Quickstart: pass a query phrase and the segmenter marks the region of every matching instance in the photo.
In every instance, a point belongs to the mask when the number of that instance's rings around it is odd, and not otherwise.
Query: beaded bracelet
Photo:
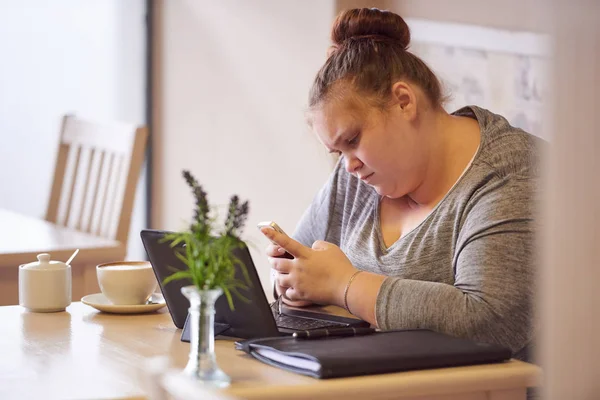
[[[352,275],[347,284],[344,291],[344,304],[347,311],[352,314],[352,313],[349,309],[347,298],[348,291],[351,284],[355,277],[362,272],[364,271],[360,270],[358,271],[357,271]]]

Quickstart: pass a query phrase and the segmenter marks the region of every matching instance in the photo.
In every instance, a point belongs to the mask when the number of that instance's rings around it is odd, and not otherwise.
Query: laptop
[[[304,312],[296,308],[281,307],[277,301],[269,304],[248,248],[244,246],[234,250],[234,253],[246,267],[250,280],[249,289],[240,291],[250,302],[245,302],[233,295],[234,310],[231,310],[225,296],[220,296],[215,305],[215,335],[220,335],[248,339],[262,337],[281,336],[290,335],[294,332],[329,327],[368,327],[369,323],[359,319],[314,312]],[[182,340],[189,341],[189,332],[187,328],[189,301],[181,292],[181,288],[193,284],[190,280],[185,279],[172,281],[165,285],[162,281],[176,270],[187,269],[186,265],[176,257],[175,249],[164,238],[168,231],[147,229],[141,231],[141,238],[174,324],[178,328],[183,329]],[[237,267],[236,278],[244,280],[241,269]]]

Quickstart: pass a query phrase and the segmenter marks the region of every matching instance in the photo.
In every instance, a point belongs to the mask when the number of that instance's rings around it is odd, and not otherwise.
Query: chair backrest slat
[[[72,193],[72,198],[69,207],[69,214],[68,218],[65,222],[65,226],[78,230],[80,230],[83,207],[85,200],[87,190],[89,171],[89,167],[90,149],[82,145],[79,148],[79,155]]]
[[[84,206],[82,214],[82,217],[79,228],[82,231],[89,233],[92,221],[92,215],[97,199],[98,195],[99,181],[102,164],[103,152],[96,149],[91,149],[91,156],[88,179],[88,184]]]
[[[127,166],[130,162],[130,158],[125,156],[120,156],[120,164],[115,178],[117,183],[116,188],[115,194],[113,202],[113,213],[116,207],[115,206],[123,203],[123,199],[125,194],[125,190],[127,182],[127,176],[128,170]],[[109,224],[107,234],[112,237],[116,237],[119,224],[120,220],[117,218],[109,218]]]
[[[47,220],[68,227],[126,243],[127,239],[136,187],[144,157],[147,135],[146,128],[117,123],[103,124],[85,120],[72,116],[65,116],[63,120],[59,149],[50,199],[46,216]]]
[[[63,178],[64,180],[62,188],[59,188],[59,199],[57,205],[59,208],[56,223],[63,226],[68,226],[68,223],[71,213],[74,194],[79,166],[80,148],[79,146],[70,146],[67,150],[67,162],[63,174]]]
[[[118,154],[114,154],[111,160],[112,164],[110,170],[109,181],[110,183],[107,188],[107,194],[105,200],[104,214],[100,231],[100,235],[104,237],[110,237],[110,231],[111,221],[114,216],[116,205],[116,198],[118,179],[122,163],[121,162],[122,158]]]
[[[114,154],[103,152],[103,161],[100,174],[98,189],[98,196],[97,205],[94,209],[90,229],[90,233],[96,235],[100,235],[104,212],[106,205],[106,201],[108,189],[108,184],[110,177],[112,165],[112,159],[114,158]]]

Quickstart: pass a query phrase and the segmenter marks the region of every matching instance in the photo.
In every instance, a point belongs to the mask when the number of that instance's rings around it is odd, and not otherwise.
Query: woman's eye
[[[355,146],[359,141],[359,135],[356,135],[351,139],[347,141],[348,145],[353,146]]]

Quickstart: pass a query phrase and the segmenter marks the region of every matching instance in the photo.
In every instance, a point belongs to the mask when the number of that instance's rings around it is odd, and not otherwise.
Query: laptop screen
[[[279,334],[271,309],[264,292],[257,272],[248,249],[246,246],[234,250],[234,254],[246,267],[250,280],[250,287],[246,290],[240,290],[241,294],[250,301],[246,302],[232,294],[234,310],[230,309],[226,296],[222,295],[215,304],[215,323],[229,325],[228,329],[221,334],[241,338],[249,338],[275,336]],[[182,287],[192,285],[191,281],[185,279],[172,281],[165,285],[162,281],[173,273],[174,269],[181,270],[187,269],[186,265],[176,257],[175,249],[171,247],[169,242],[163,240],[164,236],[170,232],[157,230],[141,230],[141,237],[143,244],[152,266],[173,321],[177,328],[183,328],[188,313],[189,303],[187,299],[181,292]],[[240,268],[236,267],[236,279],[246,281]]]

